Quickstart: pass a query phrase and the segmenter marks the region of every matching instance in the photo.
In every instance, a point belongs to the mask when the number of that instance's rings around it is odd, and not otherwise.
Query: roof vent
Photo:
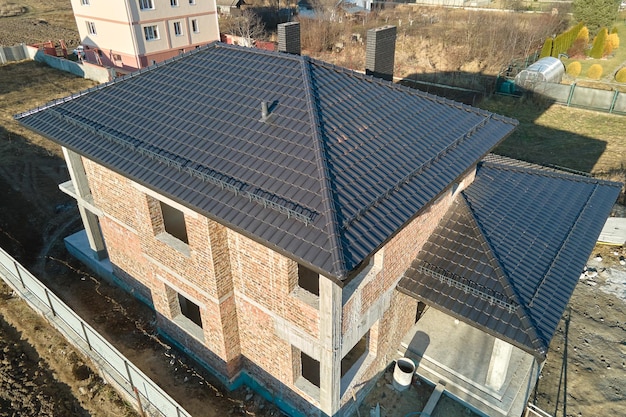
[[[260,119],[264,122],[267,121],[267,120],[269,116],[268,104],[266,101],[262,101],[261,104],[262,118]]]
[[[301,51],[300,26],[300,22],[290,22],[277,25],[278,37],[278,51],[298,55],[300,55]]]
[[[391,81],[393,80],[394,61],[395,51],[395,45],[397,29],[395,26],[384,26],[377,28],[371,29],[367,31],[366,62],[366,74],[369,75]]]

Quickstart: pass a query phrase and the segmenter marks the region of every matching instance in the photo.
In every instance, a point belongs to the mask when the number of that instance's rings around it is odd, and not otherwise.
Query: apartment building
[[[93,63],[130,70],[146,67],[197,47],[219,39],[219,31],[215,0],[72,0],[71,2],[84,51],[84,59]]]

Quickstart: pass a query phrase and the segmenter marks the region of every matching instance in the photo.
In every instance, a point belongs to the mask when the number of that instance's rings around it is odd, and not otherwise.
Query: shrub
[[[540,54],[539,58],[542,58],[546,57],[551,56],[552,48],[552,38],[548,37],[550,38],[546,38],[541,51]]]
[[[588,45],[589,39],[589,31],[587,27],[585,26],[583,26],[578,33],[576,37],[575,41],[583,40],[586,46],[587,43]]]
[[[626,67],[624,67],[617,71],[617,72],[615,76],[615,80],[618,82],[622,83],[626,83]]]
[[[589,55],[593,58],[598,59],[602,58],[604,52],[606,40],[608,35],[608,32],[606,28],[602,28],[593,41],[593,45]]]
[[[574,61],[567,65],[566,73],[570,76],[575,78],[579,76],[583,67],[579,61]]]
[[[587,73],[587,77],[594,80],[598,80],[602,76],[603,70],[602,66],[599,64],[594,64],[588,69]]]
[[[616,34],[618,33],[618,29],[617,26],[613,26],[610,33],[612,34]]]
[[[610,46],[613,50],[619,48],[620,42],[618,34],[614,33],[607,35],[606,45],[610,45]]]

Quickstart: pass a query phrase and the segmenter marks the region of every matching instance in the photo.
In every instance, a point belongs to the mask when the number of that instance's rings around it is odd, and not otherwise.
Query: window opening
[[[194,33],[198,33],[199,31],[199,29],[197,19],[191,19],[192,29]]]
[[[178,36],[182,35],[182,30],[181,23],[179,22],[174,22],[173,27],[174,25],[174,32],[176,36]]]
[[[356,344],[344,357],[341,361],[341,377],[343,377],[358,361],[363,355],[367,353],[369,342],[369,330]]]
[[[185,220],[183,212],[162,202],[160,202],[161,209],[165,231],[172,236],[185,243],[188,244],[188,239]]]
[[[154,40],[159,39],[158,30],[157,26],[155,25],[153,26],[148,26],[144,27],[144,32],[146,41],[147,40]]]
[[[89,34],[94,35],[96,34],[96,30],[95,23],[90,21],[86,22]]]
[[[302,288],[314,294],[315,295],[319,296],[319,274],[299,264],[298,265],[298,285]]]
[[[140,9],[143,10],[150,9],[154,9],[154,7],[153,0],[139,0]]]
[[[319,388],[320,386],[320,363],[316,360],[307,355],[303,352],[301,352],[302,377],[309,381],[314,385]]]
[[[182,315],[186,317],[201,328],[203,327],[202,324],[201,315],[199,306],[182,295],[178,293],[178,297],[181,313]]]

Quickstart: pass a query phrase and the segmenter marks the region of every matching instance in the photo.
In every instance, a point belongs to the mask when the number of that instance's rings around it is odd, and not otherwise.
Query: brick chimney
[[[397,29],[395,26],[384,26],[377,28],[371,29],[367,31],[366,56],[366,74],[370,75],[390,81],[393,81],[393,76],[395,53],[395,45]]]
[[[278,24],[277,28],[278,34],[278,51],[297,55],[301,54],[300,22],[289,22],[287,23]]]

